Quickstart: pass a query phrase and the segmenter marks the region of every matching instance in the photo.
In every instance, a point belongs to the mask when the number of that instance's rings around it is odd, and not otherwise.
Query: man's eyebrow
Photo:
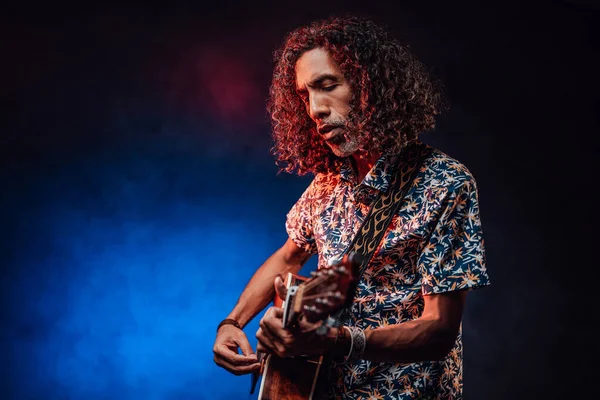
[[[327,80],[338,81],[339,77],[336,75],[329,73],[324,73],[320,75],[319,75],[311,81],[307,83],[307,86],[312,87],[322,84],[323,82]],[[296,87],[296,91],[300,93],[307,91],[303,88]]]

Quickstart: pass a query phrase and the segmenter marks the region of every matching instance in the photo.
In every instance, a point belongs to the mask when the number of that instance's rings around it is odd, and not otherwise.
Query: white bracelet
[[[348,333],[350,337],[350,348],[348,354],[344,357],[344,361],[350,360],[349,359],[353,351],[354,339],[351,329],[347,326],[343,326],[343,328],[348,330]]]

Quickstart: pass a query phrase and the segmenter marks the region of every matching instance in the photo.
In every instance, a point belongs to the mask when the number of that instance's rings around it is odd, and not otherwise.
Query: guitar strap
[[[388,192],[380,191],[359,229],[344,254],[358,253],[360,262],[357,284],[359,282],[371,259],[394,217],[404,203],[404,199],[423,163],[433,149],[419,142],[412,142],[401,151],[392,170],[392,179]],[[346,307],[332,317],[338,320],[344,312],[348,312]],[[346,304],[351,305],[352,299]]]

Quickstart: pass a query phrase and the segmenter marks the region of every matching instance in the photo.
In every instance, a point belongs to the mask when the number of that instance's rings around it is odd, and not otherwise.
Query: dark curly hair
[[[439,84],[433,81],[423,64],[404,46],[400,44],[379,26],[371,21],[355,17],[332,17],[294,30],[285,39],[281,48],[275,52],[275,67],[267,105],[272,121],[274,145],[271,151],[280,170],[301,175],[335,170],[339,164],[337,158],[318,135],[315,123],[311,120],[301,99],[296,93],[295,70],[296,62],[304,52],[316,48],[326,49],[337,63],[352,89],[351,110],[348,120],[348,128],[358,133],[359,151],[370,153],[374,151],[380,154],[398,152],[408,143],[416,139],[420,133],[435,128],[435,118],[444,108]]]

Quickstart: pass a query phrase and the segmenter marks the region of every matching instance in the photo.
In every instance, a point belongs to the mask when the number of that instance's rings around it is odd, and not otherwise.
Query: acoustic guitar
[[[312,323],[323,321],[316,334],[326,334],[331,327],[338,326],[339,322],[331,315],[345,307],[349,307],[352,302],[357,283],[358,270],[361,260],[359,254],[351,253],[335,264],[311,273],[311,278],[289,273],[286,280],[287,294],[284,301],[275,296],[274,305],[284,309],[283,328],[293,329],[301,317]],[[303,356],[284,358],[271,354],[266,355],[258,353],[262,369],[257,373],[253,374],[251,394],[258,380],[262,375],[258,400],[314,400],[316,393],[324,393],[326,381],[322,376],[324,371],[324,356]]]

